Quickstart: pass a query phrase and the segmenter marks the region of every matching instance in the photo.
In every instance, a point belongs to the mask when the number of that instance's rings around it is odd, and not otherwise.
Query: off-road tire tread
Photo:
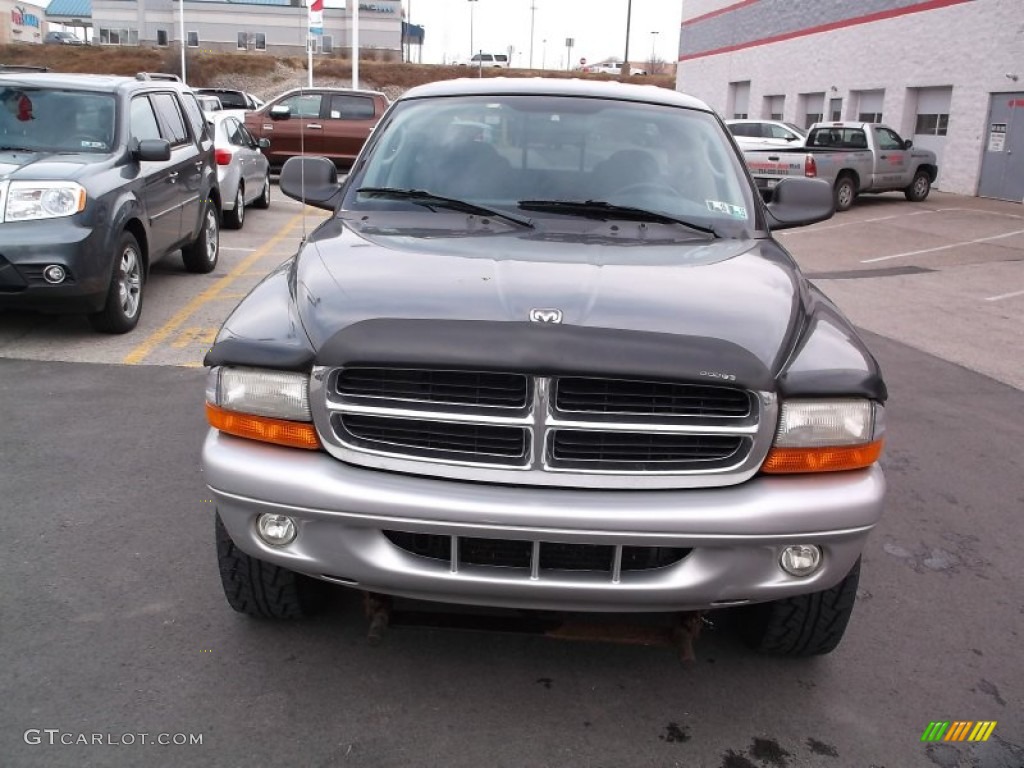
[[[831,589],[754,606],[746,618],[744,632],[747,643],[760,652],[776,655],[803,657],[828,654],[838,646],[844,634],[853,610],[859,581],[860,563],[859,559],[844,580]]]
[[[315,614],[322,607],[325,585],[316,580],[250,556],[238,549],[217,514],[215,522],[219,571],[226,599],[234,611],[258,618],[279,619],[299,619]]]

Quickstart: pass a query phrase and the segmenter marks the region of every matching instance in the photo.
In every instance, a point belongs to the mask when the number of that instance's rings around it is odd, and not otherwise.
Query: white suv
[[[501,53],[481,53],[474,54],[470,59],[461,59],[455,62],[457,66],[467,66],[509,68],[509,58],[507,54]]]

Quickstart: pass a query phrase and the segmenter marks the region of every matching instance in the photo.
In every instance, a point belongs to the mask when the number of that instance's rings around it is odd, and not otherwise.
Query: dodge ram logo
[[[562,314],[561,310],[555,309],[546,309],[536,308],[530,310],[529,318],[532,322],[547,323],[561,323],[562,319]]]

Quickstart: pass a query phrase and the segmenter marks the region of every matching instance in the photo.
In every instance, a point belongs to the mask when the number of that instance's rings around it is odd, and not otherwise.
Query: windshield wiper
[[[38,152],[38,150],[26,147],[10,145],[0,145],[0,151],[15,151],[34,152],[32,153]]]
[[[605,201],[593,200],[580,201],[562,200],[523,200],[518,202],[519,208],[526,210],[562,213],[602,219],[617,218],[638,221],[680,225],[697,232],[709,235],[714,238],[719,236],[713,228],[700,225],[666,214],[635,207],[619,205]]]
[[[526,228],[534,228],[533,224],[527,220],[470,202],[438,195],[425,190],[382,187],[361,187],[356,192],[372,197],[379,197],[404,200],[430,208],[443,208],[470,214],[500,218]]]

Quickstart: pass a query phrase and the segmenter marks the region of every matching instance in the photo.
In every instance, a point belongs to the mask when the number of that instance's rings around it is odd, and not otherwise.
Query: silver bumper
[[[880,468],[817,476],[759,477],[737,486],[716,489],[615,491],[575,490],[480,484],[401,475],[347,465],[325,454],[276,447],[210,432],[203,447],[203,469],[225,527],[238,547],[249,555],[293,570],[362,589],[420,599],[493,606],[582,611],[667,611],[701,609],[769,600],[825,589],[838,583],[851,569],[881,514],[885,485]],[[385,530],[463,537],[589,544],[693,548],[679,563],[658,569],[623,572],[617,580],[590,571],[545,571],[477,565],[452,568],[448,563],[408,553],[386,539]],[[789,577],[778,564],[784,545],[816,543],[824,550],[823,566],[809,578]],[[265,511],[293,516],[300,532],[290,546],[267,546],[255,533],[255,518]]]

